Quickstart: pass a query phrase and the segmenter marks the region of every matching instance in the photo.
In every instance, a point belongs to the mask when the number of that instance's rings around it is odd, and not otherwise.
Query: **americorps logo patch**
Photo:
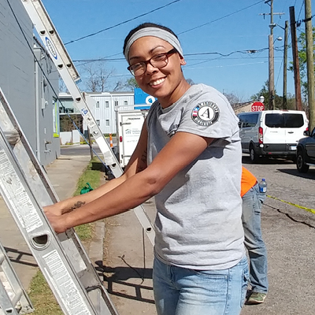
[[[206,102],[199,103],[192,111],[192,115],[191,116],[193,121],[198,124],[204,126],[209,126],[213,124],[218,120],[219,116],[219,112],[220,112],[218,107],[215,103],[206,101]]]

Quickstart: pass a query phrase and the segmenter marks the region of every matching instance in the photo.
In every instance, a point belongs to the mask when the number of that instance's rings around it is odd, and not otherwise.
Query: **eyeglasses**
[[[131,72],[132,76],[139,76],[146,72],[147,66],[148,62],[149,63],[154,67],[160,69],[160,68],[164,68],[168,63],[169,56],[177,52],[178,51],[174,48],[169,51],[165,53],[161,53],[156,55],[149,59],[150,60],[138,62],[126,68]]]

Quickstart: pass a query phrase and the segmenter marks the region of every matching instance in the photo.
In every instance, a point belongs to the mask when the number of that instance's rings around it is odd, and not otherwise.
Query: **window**
[[[283,115],[279,114],[266,114],[265,121],[266,126],[268,127],[275,128],[279,128],[284,127],[284,119]]]
[[[128,105],[128,101],[124,101],[124,105]]]
[[[284,114],[285,122],[285,126],[291,128],[299,128],[303,126],[304,125],[304,121],[303,116],[302,114],[293,114],[287,113],[289,114]]]
[[[101,107],[99,105],[99,101],[97,101],[96,104],[96,108],[97,108]]]
[[[106,126],[110,126],[110,124],[109,120],[106,120],[105,122]]]
[[[248,127],[252,127],[256,126],[258,118],[258,113],[256,114],[240,114],[238,117],[240,121],[240,123],[243,128]]]
[[[105,107],[108,108],[109,108],[109,101],[105,101]]]
[[[288,113],[280,114],[276,113],[274,114],[266,114],[265,121],[266,126],[273,128],[299,128],[303,126],[304,124],[303,114],[294,114]]]
[[[115,106],[118,106],[118,101],[116,101],[114,102]]]
[[[97,125],[100,126],[100,120],[96,120]]]

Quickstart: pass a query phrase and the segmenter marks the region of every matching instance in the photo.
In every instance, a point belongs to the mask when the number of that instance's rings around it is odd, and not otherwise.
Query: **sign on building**
[[[134,91],[134,105],[135,103],[134,109],[149,109],[156,99],[156,98],[146,93],[139,88],[135,88]],[[146,107],[138,107],[135,105],[149,105]]]

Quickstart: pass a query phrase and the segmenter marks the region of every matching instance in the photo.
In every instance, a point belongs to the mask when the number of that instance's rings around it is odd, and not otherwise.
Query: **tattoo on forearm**
[[[73,207],[70,208],[70,212],[71,211],[75,209],[79,208],[85,204],[85,202],[79,201],[75,203]]]
[[[147,164],[147,149],[145,149],[145,151],[143,153],[137,166],[137,172],[141,172],[142,171],[146,168]]]

